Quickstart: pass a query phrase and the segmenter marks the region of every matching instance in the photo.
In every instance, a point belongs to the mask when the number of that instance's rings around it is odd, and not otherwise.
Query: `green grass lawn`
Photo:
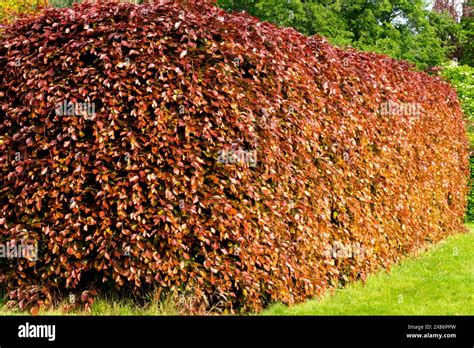
[[[470,233],[451,236],[421,255],[406,259],[387,272],[383,271],[368,277],[365,285],[360,282],[354,283],[343,289],[338,289],[319,300],[313,300],[291,307],[280,304],[275,304],[264,311],[262,315],[474,315],[474,224],[468,224]],[[143,307],[129,300],[99,298],[92,307],[92,313],[76,312],[71,314],[82,315],[170,315],[177,314],[171,302],[160,302],[152,301],[147,307]],[[16,315],[25,313],[4,309],[0,299],[0,315]],[[39,313],[45,315],[59,315],[64,314],[60,309]]]
[[[67,304],[67,300],[60,304],[58,309],[43,311],[45,310],[40,311],[38,315],[113,315],[123,316],[130,315],[144,316],[155,315],[177,315],[179,314],[171,301],[165,301],[159,302],[151,299],[148,305],[144,306],[137,303],[130,299],[120,299],[115,296],[107,298],[101,297],[97,298],[91,308],[91,312],[88,312],[76,310],[66,313],[61,309]],[[5,299],[0,300],[0,315],[27,315],[30,313],[17,310],[8,310],[4,308]]]
[[[312,300],[289,308],[281,304],[277,304],[268,308],[263,314],[268,315],[474,315],[474,224],[468,224],[470,233],[451,236],[420,256],[407,259],[392,268],[389,273],[382,272],[369,276],[365,285],[360,282],[354,283],[343,289],[339,289],[319,300]]]

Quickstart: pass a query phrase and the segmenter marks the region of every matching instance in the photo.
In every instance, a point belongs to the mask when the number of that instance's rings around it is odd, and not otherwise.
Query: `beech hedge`
[[[211,4],[162,2],[140,5],[122,3],[82,4],[66,9],[47,9],[37,16],[24,18],[6,26],[0,45],[0,253],[0,282],[8,291],[11,302],[25,309],[52,305],[64,295],[77,294],[75,302],[89,306],[95,294],[112,290],[135,295],[151,290],[185,297],[185,310],[196,313],[212,309],[227,312],[259,311],[270,302],[292,303],[323,294],[325,290],[361,278],[377,269],[388,268],[400,259],[463,229],[469,169],[465,122],[454,90],[444,80],[416,71],[412,65],[380,55],[336,48],[320,37],[306,37],[290,28],[278,28],[243,13],[229,14]]]

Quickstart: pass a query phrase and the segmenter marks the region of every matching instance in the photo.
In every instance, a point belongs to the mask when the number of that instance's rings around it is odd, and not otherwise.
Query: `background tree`
[[[461,23],[462,28],[465,38],[461,51],[460,60],[461,63],[474,67],[474,4],[474,0],[467,0],[463,5],[463,11],[461,19]]]
[[[290,26],[307,35],[319,34],[326,37],[334,44],[341,46],[350,45],[363,50],[368,50],[386,54],[398,59],[404,59],[414,62],[420,69],[439,65],[450,58],[460,56],[459,49],[468,43],[465,34],[466,28],[473,28],[469,23],[463,24],[456,21],[454,7],[450,6],[450,0],[436,5],[439,10],[429,10],[424,0],[380,0],[376,1],[362,0],[221,0],[217,3],[225,9],[232,11],[245,11],[259,18],[279,25]]]
[[[459,9],[462,6],[461,1],[457,0],[435,0],[433,8],[434,11],[439,12],[447,12],[454,20],[459,21],[460,18]]]

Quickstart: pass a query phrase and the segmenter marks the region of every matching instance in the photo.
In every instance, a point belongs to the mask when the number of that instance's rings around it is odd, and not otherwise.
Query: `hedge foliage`
[[[181,294],[192,312],[214,309],[234,312],[256,310],[275,300],[290,303],[319,295],[330,287],[362,278],[375,269],[387,268],[406,254],[461,230],[466,203],[468,169],[468,149],[464,120],[453,88],[439,78],[415,71],[412,65],[377,54],[337,49],[319,37],[308,38],[291,29],[281,29],[245,14],[229,14],[209,4],[188,6],[169,3],[141,5],[107,3],[75,5],[73,9],[48,9],[36,19],[24,19],[7,27],[0,49],[0,212],[0,242],[39,246],[38,258],[0,259],[1,280],[22,308],[53,303],[55,294],[76,293],[78,302],[89,304],[93,293],[115,287],[124,292],[140,292],[155,288]]]

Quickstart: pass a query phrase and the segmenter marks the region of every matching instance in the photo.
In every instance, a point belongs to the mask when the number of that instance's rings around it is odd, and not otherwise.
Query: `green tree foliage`
[[[444,77],[450,81],[457,91],[461,104],[464,113],[469,121],[474,122],[474,68],[466,65],[448,65],[443,69],[442,74]]]
[[[466,221],[470,222],[474,222],[474,194],[473,185],[472,185],[474,181],[474,156],[471,155],[469,160],[470,166],[470,179],[471,189],[470,193],[468,197],[468,201],[466,213]]]
[[[83,2],[79,0],[49,0],[49,3],[51,6],[61,8],[68,7],[72,6],[75,2]]]
[[[468,130],[471,142],[471,149],[474,148],[474,126],[473,128],[474,120],[474,68],[466,65],[459,66],[453,65],[448,65],[443,69],[442,74],[446,79],[450,81],[457,91],[463,111],[468,121]],[[466,214],[466,220],[472,222],[474,221],[474,191],[472,184],[474,181],[474,155],[471,150],[470,165],[470,172],[471,190],[468,199],[468,204]]]
[[[330,40],[335,44],[342,45],[349,45],[352,41],[352,34],[348,29],[347,24],[341,16],[342,0],[323,0],[319,1],[283,0],[219,0],[218,2],[221,7],[229,11],[244,11],[259,18],[279,25],[292,27],[304,34],[309,35],[318,34],[324,36]]]
[[[446,56],[452,53],[456,44],[460,39],[461,26],[450,17],[444,14],[431,12],[426,8],[424,0],[380,0],[376,1],[360,0],[220,0],[219,5],[228,10],[245,11],[264,20],[283,26],[290,26],[307,35],[319,34],[326,37],[334,44],[342,46],[350,45],[363,50],[368,50],[386,54],[398,59],[405,59],[413,62],[420,68],[425,68],[441,64],[446,60]]]
[[[429,19],[432,26],[435,30],[436,36],[440,38],[446,51],[446,55],[450,60],[454,58],[459,59],[462,52],[461,48],[464,44],[466,39],[464,31],[461,24],[454,19],[451,14],[445,11],[441,12],[436,12],[434,11],[429,13]]]
[[[468,0],[464,6],[464,13],[461,22],[462,29],[465,36],[465,40],[462,49],[462,53],[460,61],[462,63],[470,66],[474,66],[474,0]]]

